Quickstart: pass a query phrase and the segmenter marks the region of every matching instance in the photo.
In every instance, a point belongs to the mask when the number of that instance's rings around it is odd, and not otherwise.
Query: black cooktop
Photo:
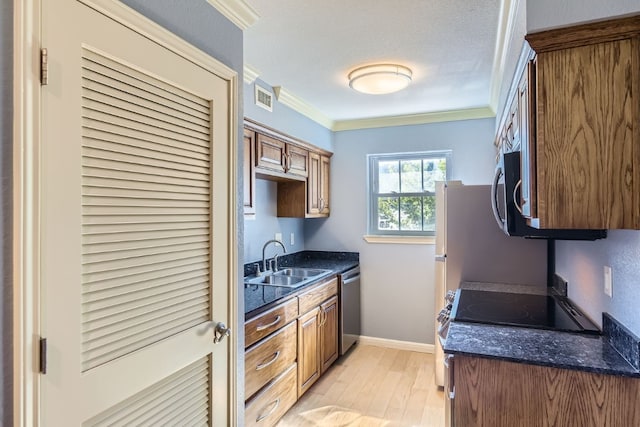
[[[452,312],[452,317],[455,321],[522,326],[545,329],[599,334],[600,330],[574,306],[570,302],[567,298],[557,296],[510,293],[477,290],[461,289],[455,306]]]

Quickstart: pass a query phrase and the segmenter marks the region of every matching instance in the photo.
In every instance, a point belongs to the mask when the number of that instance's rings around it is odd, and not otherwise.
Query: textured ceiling
[[[273,86],[280,86],[335,121],[406,115],[464,109],[489,106],[491,99],[491,83],[500,17],[501,0],[246,0],[261,18],[244,32],[244,62],[258,73],[259,78]],[[413,69],[413,82],[408,88],[398,93],[385,95],[368,95],[357,93],[348,87],[347,73],[358,66],[375,62],[399,63]]]

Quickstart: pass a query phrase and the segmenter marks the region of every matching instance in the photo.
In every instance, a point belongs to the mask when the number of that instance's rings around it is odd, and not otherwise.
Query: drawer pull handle
[[[265,363],[258,364],[256,367],[256,370],[261,370],[269,366],[275,362],[279,357],[280,353],[279,349],[278,351],[275,352],[272,358],[272,359]]]
[[[281,320],[281,317],[282,316],[278,315],[273,322],[270,323],[265,325],[261,325],[256,328],[256,330],[257,332],[262,331],[275,325]]]
[[[256,422],[260,422],[271,415],[278,407],[280,402],[280,398],[277,398],[276,400],[272,402],[267,405],[273,405],[273,407],[266,413],[256,418]]]

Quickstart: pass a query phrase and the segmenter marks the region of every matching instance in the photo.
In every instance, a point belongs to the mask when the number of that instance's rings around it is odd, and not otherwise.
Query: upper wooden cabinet
[[[329,189],[330,161],[331,153],[252,121],[245,118],[245,213],[248,212],[246,206],[250,203],[247,185],[247,156],[248,133],[253,135],[255,148],[254,171],[253,177],[278,181],[278,190],[277,216],[282,217],[298,217],[303,218],[328,217],[330,213],[329,202]]]
[[[504,151],[508,144],[501,142],[508,123],[518,116],[518,147],[521,151],[523,177],[521,207],[531,226],[540,228],[569,229],[640,229],[640,99],[640,15],[530,34],[525,37],[531,49],[522,53],[528,64],[512,85],[511,98],[504,113],[496,142]],[[514,117],[512,108],[516,103],[518,112]]]

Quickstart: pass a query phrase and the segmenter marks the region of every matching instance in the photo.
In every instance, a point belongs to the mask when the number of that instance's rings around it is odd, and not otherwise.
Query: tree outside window
[[[451,151],[435,152],[396,154],[369,155],[370,193],[370,206],[369,233],[380,235],[435,235],[435,182],[447,180],[449,175]]]

